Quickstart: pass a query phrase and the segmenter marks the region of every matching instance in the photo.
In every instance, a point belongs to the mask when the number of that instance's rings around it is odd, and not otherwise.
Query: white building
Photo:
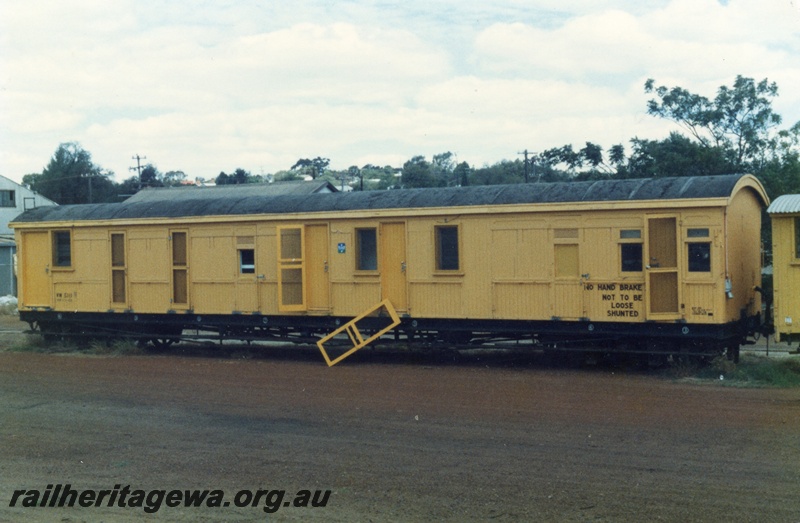
[[[16,250],[13,232],[8,225],[16,216],[26,210],[43,206],[56,205],[56,203],[7,178],[0,176],[0,296],[16,295],[16,279],[14,273],[13,260]]]

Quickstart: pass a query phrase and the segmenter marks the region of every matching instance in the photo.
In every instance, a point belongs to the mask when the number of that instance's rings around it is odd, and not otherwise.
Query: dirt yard
[[[800,391],[734,388],[679,383],[649,374],[605,368],[581,369],[555,368],[533,358],[513,363],[501,358],[461,361],[360,355],[329,369],[312,350],[280,351],[265,356],[231,350],[221,352],[175,350],[166,355],[91,356],[0,352],[0,521],[311,521],[717,521],[800,522]],[[22,506],[25,497],[59,484],[78,490],[223,490],[228,507],[162,507],[151,515],[139,507],[108,505],[66,508]],[[297,508],[287,501],[269,515],[259,506],[237,507],[233,499],[241,490],[285,490],[288,501],[300,490],[331,490],[325,507]],[[8,506],[19,489],[16,506]]]

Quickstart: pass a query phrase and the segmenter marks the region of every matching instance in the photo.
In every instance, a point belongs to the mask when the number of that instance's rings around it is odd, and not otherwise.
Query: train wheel
[[[156,350],[165,350],[169,349],[172,345],[178,341],[178,340],[171,338],[153,338],[149,341]]]

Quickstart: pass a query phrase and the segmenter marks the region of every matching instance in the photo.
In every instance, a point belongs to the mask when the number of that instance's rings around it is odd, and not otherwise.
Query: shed
[[[772,222],[774,321],[777,341],[790,341],[800,339],[800,194],[788,194],[776,198],[767,210]]]

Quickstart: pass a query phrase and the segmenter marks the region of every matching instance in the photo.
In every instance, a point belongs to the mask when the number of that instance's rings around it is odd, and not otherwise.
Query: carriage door
[[[406,248],[405,223],[382,223],[380,227],[380,243],[379,247],[381,284],[381,299],[388,299],[396,311],[407,311]]]
[[[22,237],[22,242],[19,255],[20,289],[21,305],[28,306],[41,306],[48,307],[52,306],[50,267],[50,258],[49,254],[51,249],[49,232],[45,231],[41,232],[23,232]]]
[[[330,246],[328,235],[328,224],[314,224],[305,226],[305,239],[306,251],[305,256],[307,260],[306,269],[308,310],[320,313],[330,312],[329,261]]]
[[[304,261],[304,235],[302,226],[277,227],[278,239],[278,303],[280,311],[306,311],[305,266]]]
[[[647,218],[646,263],[646,271],[647,291],[646,296],[648,319],[680,319],[679,305],[680,301],[679,285],[677,216],[660,217]]]

